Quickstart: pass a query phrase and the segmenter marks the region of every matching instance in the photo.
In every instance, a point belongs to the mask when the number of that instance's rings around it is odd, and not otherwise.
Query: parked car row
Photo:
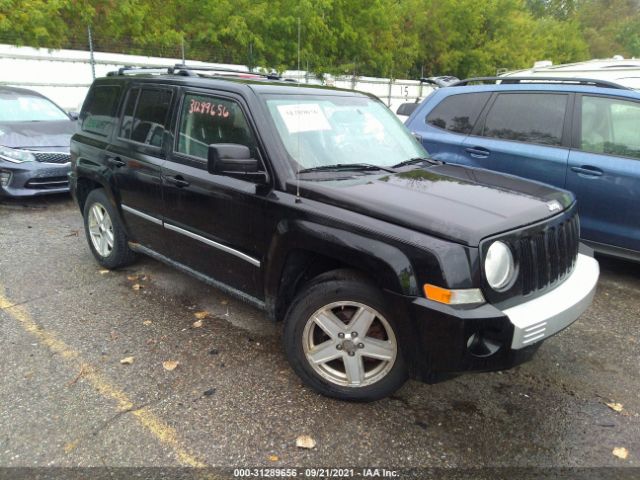
[[[366,94],[329,88],[295,86],[266,76],[247,78],[179,65],[165,72],[123,69],[93,83],[77,123],[48,99],[26,90],[5,88],[0,93],[8,120],[0,125],[0,183],[3,194],[30,195],[70,190],[82,213],[88,245],[98,262],[109,269],[128,265],[139,254],[150,255],[252,304],[285,323],[283,343],[293,369],[310,386],[324,394],[347,400],[373,400],[391,394],[409,376],[426,380],[443,373],[504,369],[529,359],[543,341],[575,321],[591,303],[599,274],[598,264],[580,241],[581,237],[599,250],[635,259],[640,250],[639,215],[633,205],[640,191],[640,97],[637,92],[604,81],[547,79],[471,79],[440,88],[413,109],[406,123],[413,136],[377,98]]]
[[[71,138],[71,192],[82,213],[88,245],[97,261],[106,268],[118,268],[135,260],[137,254],[148,255],[192,275],[264,310],[271,319],[284,321],[283,344],[291,366],[305,383],[323,394],[347,400],[371,401],[390,394],[402,385],[408,376],[427,381],[442,373],[504,369],[528,360],[545,340],[573,322],[591,305],[599,274],[598,263],[580,243],[576,199],[569,191],[486,170],[445,163],[429,158],[424,148],[378,99],[366,94],[329,88],[298,86],[268,79],[220,78],[206,71],[181,65],[165,73],[123,70],[94,82],[82,109],[76,134]]]

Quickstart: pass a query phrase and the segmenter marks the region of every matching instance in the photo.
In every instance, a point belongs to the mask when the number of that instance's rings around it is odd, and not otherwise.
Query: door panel
[[[206,171],[206,159],[209,144],[234,143],[248,146],[254,158],[262,158],[255,135],[240,101],[229,94],[214,95],[187,91],[181,102],[180,116],[177,120],[175,149],[162,169],[165,216],[165,226],[171,258],[229,286],[259,299],[263,298],[261,263],[268,247],[264,226],[267,186],[226,175],[212,175]]]
[[[581,237],[587,240],[634,250],[640,250],[640,179],[640,161],[632,159],[609,156],[573,150],[570,155],[569,162],[570,167],[565,188],[574,192],[578,200],[578,209],[581,221]],[[601,172],[594,175],[588,170]]]
[[[163,168],[166,236],[168,241],[171,258],[228,285],[258,298],[262,297],[260,267],[265,246],[263,224],[260,219],[264,217],[264,199],[256,194],[257,186],[249,182],[210,174],[203,167],[199,168],[169,161]]]
[[[570,154],[566,188],[574,192],[578,199],[578,206],[581,219],[581,234],[584,239],[600,243],[633,250],[640,250],[640,159],[640,104],[620,98],[582,95],[576,103],[575,145]]]
[[[463,148],[467,164],[474,166],[503,172],[546,183],[564,188],[569,151],[568,147],[570,134],[568,109],[571,98],[568,94],[520,92],[499,93],[493,100],[486,113],[469,137],[464,140]]]
[[[569,153],[569,149],[538,145],[534,145],[496,139],[471,136],[464,140],[462,145],[467,165],[503,172],[542,182],[564,188],[566,170]]]
[[[107,165],[112,169],[121,201],[123,218],[134,240],[158,252],[165,253],[164,230],[162,226],[162,187],[161,174],[165,155],[162,146],[165,126],[168,119],[173,90],[166,88],[158,88],[151,86],[140,88],[136,87],[129,90],[119,130],[107,153]]]

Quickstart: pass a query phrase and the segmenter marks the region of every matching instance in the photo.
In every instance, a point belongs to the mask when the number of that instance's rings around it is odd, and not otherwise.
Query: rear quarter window
[[[470,134],[483,108],[490,96],[489,92],[481,92],[479,93],[458,94],[447,97],[428,114],[425,120],[427,124],[431,125],[438,128],[457,133]]]
[[[81,130],[87,132],[103,136],[109,136],[116,121],[115,116],[117,112],[119,98],[120,98],[121,87],[113,85],[111,86],[94,86],[90,91],[84,104],[80,118]]]

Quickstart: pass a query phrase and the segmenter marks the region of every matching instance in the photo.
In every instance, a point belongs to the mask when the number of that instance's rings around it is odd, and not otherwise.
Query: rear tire
[[[106,268],[112,269],[124,266],[133,262],[137,255],[128,247],[128,240],[118,214],[106,195],[104,189],[95,189],[90,192],[86,200],[83,211],[85,232],[90,249],[97,261]]]
[[[284,346],[290,365],[305,383],[323,395],[350,401],[374,401],[390,395],[403,385],[408,377],[401,347],[399,333],[393,318],[392,310],[384,299],[384,293],[355,272],[344,270],[337,270],[320,275],[297,295],[287,312],[284,329]]]

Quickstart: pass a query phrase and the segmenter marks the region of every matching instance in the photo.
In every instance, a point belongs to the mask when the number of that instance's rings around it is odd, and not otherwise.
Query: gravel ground
[[[577,323],[543,344],[534,360],[510,371],[465,375],[434,385],[409,381],[394,397],[371,404],[350,404],[325,398],[304,387],[286,363],[280,341],[282,325],[270,323],[262,313],[151,259],[143,258],[125,270],[106,272],[93,260],[86,243],[79,212],[67,195],[26,201],[5,200],[0,205],[0,341],[0,467],[354,467],[640,467],[640,342],[638,331],[640,304],[640,269],[634,264],[600,257],[602,274],[595,302]],[[312,451],[296,448],[295,439],[304,433],[313,437],[318,445]],[[195,312],[209,312],[201,328],[194,328]],[[624,461],[612,453],[621,446],[629,453]],[[172,372],[162,367],[166,361],[179,362]],[[606,403],[622,403],[622,412],[613,411]],[[133,364],[120,364],[125,357],[133,357]],[[632,468],[618,472],[640,472]]]

